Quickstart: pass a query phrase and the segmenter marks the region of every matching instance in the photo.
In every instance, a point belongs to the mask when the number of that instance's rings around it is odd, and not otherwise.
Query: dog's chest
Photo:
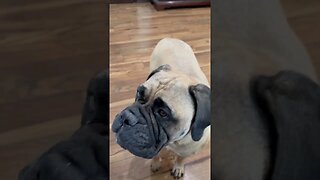
[[[193,141],[191,137],[191,134],[189,134],[183,139],[177,142],[171,143],[166,146],[166,148],[172,151],[178,155],[182,157],[190,156],[190,155],[194,154],[202,149],[209,141],[210,137],[208,135],[210,134],[206,128],[203,138],[199,141]]]

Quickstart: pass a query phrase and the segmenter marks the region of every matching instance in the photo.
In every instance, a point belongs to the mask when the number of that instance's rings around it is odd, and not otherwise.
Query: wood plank
[[[78,92],[74,92],[64,93],[56,95],[45,97],[31,99],[12,103],[8,103],[0,105],[0,117],[2,125],[0,128],[0,132],[5,132],[12,129],[21,127],[52,120],[72,115],[80,114],[82,110],[82,105],[84,102],[84,92],[80,91]]]

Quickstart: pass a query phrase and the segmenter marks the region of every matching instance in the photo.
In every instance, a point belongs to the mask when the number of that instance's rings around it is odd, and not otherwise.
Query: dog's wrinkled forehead
[[[164,96],[170,96],[178,92],[182,93],[185,92],[187,93],[186,89],[189,85],[189,81],[185,78],[178,72],[173,71],[169,65],[163,65],[151,72],[147,79],[142,85],[141,87],[143,87],[144,91],[144,95],[150,100],[151,97],[155,97],[160,95],[160,94]]]
[[[145,97],[146,99],[151,100],[161,94],[163,99],[163,97],[174,96],[171,98],[174,98],[177,93],[180,97],[182,93],[184,97],[185,96],[189,96],[188,89],[188,87],[194,83],[194,79],[193,79],[180,71],[171,67],[170,65],[166,64],[160,66],[156,69],[152,71],[145,82],[141,84],[140,89],[142,90],[143,88],[143,93],[142,93]],[[138,90],[139,92],[139,87]]]
[[[193,108],[193,102],[190,96],[188,89],[190,85],[191,81],[189,77],[180,72],[173,69],[168,65],[163,65],[156,69],[157,70],[152,71],[147,80],[138,87],[138,96],[142,101],[144,103],[152,103],[155,99],[160,98],[165,102],[171,110],[175,118],[185,121],[191,120],[194,111]]]

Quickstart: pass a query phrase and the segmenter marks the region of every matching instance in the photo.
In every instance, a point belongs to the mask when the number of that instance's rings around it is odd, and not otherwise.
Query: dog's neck
[[[210,136],[211,128],[209,125],[205,130],[202,137],[199,141],[194,141],[191,136],[191,132],[189,132],[180,140],[172,142],[167,145],[167,149],[169,149],[179,155],[183,157],[186,156],[190,156],[188,155],[194,154],[199,151],[205,147],[210,145]]]

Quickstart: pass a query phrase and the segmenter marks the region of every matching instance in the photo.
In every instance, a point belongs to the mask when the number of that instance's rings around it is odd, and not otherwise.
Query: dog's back
[[[150,72],[156,69],[160,66],[166,64],[170,65],[174,70],[177,70],[197,79],[200,82],[208,86],[209,84],[207,79],[201,69],[196,58],[192,49],[189,45],[181,40],[170,38],[165,38],[160,40],[156,46],[151,56],[150,67]]]

